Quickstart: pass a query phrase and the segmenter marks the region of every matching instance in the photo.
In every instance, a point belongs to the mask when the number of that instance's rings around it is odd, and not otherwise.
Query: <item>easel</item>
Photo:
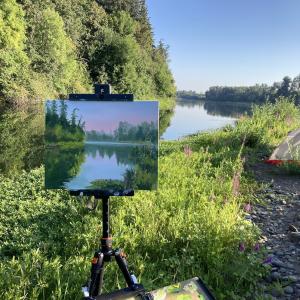
[[[96,190],[78,190],[76,191],[70,191],[70,195],[75,196],[92,196],[99,200],[102,200],[102,216],[103,232],[100,244],[100,248],[96,251],[92,260],[91,275],[87,286],[82,288],[85,300],[122,299],[138,297],[144,300],[151,300],[152,298],[151,294],[146,293],[144,287],[140,284],[138,284],[135,276],[129,272],[125,255],[121,249],[112,249],[112,238],[110,234],[109,221],[110,221],[109,204],[109,196],[133,196],[135,191],[131,190],[120,191],[116,192]],[[105,264],[111,261],[112,257],[114,257],[125,279],[127,286],[128,287],[108,294],[102,294]]]
[[[70,191],[70,195],[75,196],[88,196],[93,197],[97,200],[102,200],[102,210],[103,232],[102,238],[101,238],[99,250],[96,251],[92,260],[91,274],[88,286],[84,286],[82,289],[85,300],[122,299],[138,297],[144,300],[152,300],[152,295],[147,293],[141,284],[138,284],[135,276],[129,272],[126,259],[121,249],[112,249],[112,239],[110,234],[109,221],[110,217],[109,210],[109,196],[134,196],[134,190],[108,191],[110,190],[77,190],[75,191]],[[95,84],[95,94],[70,94],[69,99],[74,101],[133,101],[133,94],[111,94],[110,84]],[[108,294],[101,294],[103,286],[105,264],[111,261],[112,257],[114,257],[125,279],[127,286],[128,287]]]

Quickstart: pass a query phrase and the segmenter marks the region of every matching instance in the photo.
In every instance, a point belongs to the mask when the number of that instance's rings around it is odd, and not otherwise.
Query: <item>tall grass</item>
[[[300,125],[298,109],[289,100],[281,99],[274,105],[268,104],[261,108],[254,108],[253,117],[240,120],[235,127],[230,127],[214,132],[195,135],[178,142],[163,142],[160,147],[159,190],[151,192],[137,192],[134,197],[113,198],[111,202],[112,225],[115,245],[122,246],[128,254],[129,266],[148,289],[152,289],[196,276],[201,276],[213,291],[218,299],[241,299],[254,292],[255,283],[265,273],[262,264],[262,253],[252,250],[258,239],[259,231],[252,223],[244,219],[243,205],[253,200],[252,194],[258,185],[243,171],[244,157],[255,156],[262,149],[269,151],[291,130]],[[47,191],[43,190],[44,170],[40,168],[11,178],[0,177],[0,299],[81,299],[80,289],[89,275],[90,259],[98,245],[101,232],[101,209],[91,212],[85,209],[85,199],[78,200],[71,197],[64,191]],[[105,278],[105,290],[122,287],[124,283],[114,264],[109,264]]]

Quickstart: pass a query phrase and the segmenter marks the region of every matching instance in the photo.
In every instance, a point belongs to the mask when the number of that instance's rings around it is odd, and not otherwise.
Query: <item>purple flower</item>
[[[246,247],[245,248],[245,244],[244,243],[240,243],[239,246],[239,250],[240,252],[244,252]]]
[[[256,243],[254,247],[254,251],[256,251],[256,252],[260,250],[260,244],[258,243]]]
[[[250,212],[251,211],[251,207],[250,203],[248,203],[244,205],[244,211],[246,212]]]
[[[191,149],[190,146],[186,145],[184,148],[184,154],[189,157],[190,155],[191,157],[192,151]]]
[[[272,262],[272,258],[273,257],[269,256],[263,261],[263,264],[271,264]]]

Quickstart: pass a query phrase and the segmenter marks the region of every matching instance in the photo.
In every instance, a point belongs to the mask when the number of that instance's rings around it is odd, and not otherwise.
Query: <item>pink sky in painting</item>
[[[120,121],[126,121],[132,125],[136,125],[145,122],[149,122],[153,121],[156,125],[158,122],[158,102],[154,101],[121,102],[108,102],[86,101],[67,101],[69,118],[74,108],[78,109],[76,113],[85,123],[85,130],[88,131],[94,130],[109,133],[113,132],[118,126]]]

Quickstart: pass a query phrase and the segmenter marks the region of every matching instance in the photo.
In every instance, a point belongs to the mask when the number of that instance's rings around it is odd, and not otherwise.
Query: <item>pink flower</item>
[[[244,205],[244,211],[246,212],[250,212],[251,211],[251,207],[250,203],[248,203]]]
[[[187,157],[191,156],[192,152],[191,148],[189,147],[191,146],[186,145],[184,148],[184,153]]]
[[[245,244],[244,243],[240,243],[239,246],[239,250],[240,252],[244,252],[246,247],[245,248]]]

